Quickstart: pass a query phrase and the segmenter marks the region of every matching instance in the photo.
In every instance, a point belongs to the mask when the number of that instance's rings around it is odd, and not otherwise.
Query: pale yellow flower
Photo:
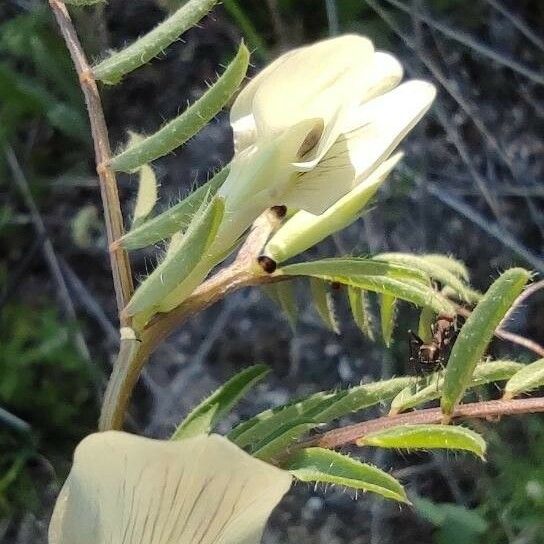
[[[367,177],[387,158],[428,109],[435,96],[435,88],[425,81],[410,81],[399,85],[403,74],[401,64],[390,54],[375,51],[371,41],[361,36],[345,35],[292,51],[282,56],[265,69],[242,90],[231,110],[231,123],[234,131],[235,155],[231,173],[220,191],[231,214],[248,212],[246,220],[256,213],[255,205],[284,205],[317,214],[322,213]]]
[[[414,80],[399,85],[403,74],[401,64],[391,54],[375,51],[370,39],[355,35],[346,35],[303,47],[284,54],[258,74],[240,93],[232,107],[230,117],[234,135],[235,152],[228,177],[218,192],[218,196],[224,199],[225,211],[215,239],[204,258],[185,280],[161,304],[159,310],[165,312],[180,304],[224,257],[257,217],[270,206],[281,205],[318,215],[323,213],[374,173],[390,156],[400,142],[426,112],[435,97],[435,88],[430,83]]]
[[[266,521],[272,510],[290,487],[291,477],[288,473],[254,458],[221,436],[204,435],[179,441],[157,441],[120,432],[111,431],[88,436],[76,449],[72,469],[58,498],[49,529],[49,544],[259,544]]]

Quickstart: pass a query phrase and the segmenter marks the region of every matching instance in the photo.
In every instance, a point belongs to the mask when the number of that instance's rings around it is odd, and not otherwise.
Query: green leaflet
[[[293,281],[284,281],[262,286],[264,291],[281,309],[285,315],[293,332],[295,331],[298,319],[298,308],[296,296],[296,289]]]
[[[436,319],[436,315],[432,308],[426,307],[421,310],[418,325],[418,335],[425,343],[429,343],[432,339],[432,327]]]
[[[441,396],[444,380],[443,373],[440,372],[433,375],[428,385],[414,392],[412,387],[400,393],[393,400],[391,404],[390,415],[394,415],[438,398]],[[466,390],[483,385],[500,381],[507,380],[518,372],[523,366],[521,363],[506,360],[502,361],[485,362],[476,366],[470,383]]]
[[[264,411],[253,418],[235,427],[228,436],[229,439],[241,447],[254,446],[268,436],[271,436],[278,428],[282,427],[290,422],[310,419],[311,415],[319,412],[322,405],[327,405],[332,393],[321,392],[301,401],[296,401],[280,407]]]
[[[227,437],[240,447],[245,447],[254,445],[275,432],[275,430],[282,427],[290,422],[304,420],[308,420],[316,414],[323,410],[323,407],[328,405],[335,400],[335,393],[320,392],[311,396],[299,401],[295,401],[283,406],[264,411],[251,419],[235,427]]]
[[[505,387],[504,399],[511,399],[520,394],[528,392],[544,385],[544,358],[524,366],[520,365],[521,369],[510,378]]]
[[[181,34],[198,23],[213,7],[218,0],[190,0],[179,9],[147,34],[119,52],[115,52],[99,63],[93,68],[94,78],[110,85],[118,83],[123,76],[144,65],[163,51],[179,38]],[[76,0],[81,3],[86,0]]]
[[[421,259],[445,269],[448,270],[459,278],[468,282],[470,277],[468,269],[465,264],[461,261],[449,256],[441,254],[421,254]]]
[[[350,389],[327,393],[321,392],[310,396],[297,402],[263,412],[246,422],[239,425],[229,434],[228,438],[241,447],[253,447],[258,443],[263,444],[276,437],[277,429],[281,428],[290,423],[303,421],[318,424],[324,424],[348,414],[389,400],[393,397],[402,389],[411,383],[412,378],[403,377],[357,386]]]
[[[401,425],[366,435],[357,441],[358,446],[375,446],[385,448],[414,449],[440,449],[469,451],[483,459],[485,455],[486,445],[482,437],[473,431],[464,427],[435,424],[424,424],[420,425]]]
[[[422,256],[400,253],[383,253],[374,257],[375,259],[407,266],[421,270],[444,285],[450,287],[460,299],[469,302],[477,302],[481,295],[472,289],[462,281],[459,278],[456,274],[451,271],[449,267],[445,267],[444,262],[440,262],[436,255],[429,260]],[[449,259],[445,256],[444,259]]]
[[[299,438],[307,433],[319,424],[312,421],[302,421],[291,422],[278,429],[269,437],[268,437],[260,443],[256,444],[251,453],[255,457],[265,461],[271,462],[276,460],[283,452],[296,443]]]
[[[383,293],[380,297],[380,313],[382,337],[386,346],[390,348],[396,317],[397,299],[389,293]]]
[[[129,147],[125,150],[111,159],[111,166],[115,171],[132,172],[143,164],[147,163],[167,154],[183,144],[202,129],[225,105],[243,81],[246,73],[249,61],[249,52],[242,42],[236,56],[221,76],[208,90],[205,94],[185,110],[181,115],[170,121],[162,128],[139,143]]]
[[[224,212],[224,203],[223,199],[216,197],[209,203],[204,202],[184,236],[173,251],[168,252],[167,256],[137,289],[125,309],[126,315],[133,315],[159,305],[180,282],[192,271],[202,258],[206,250],[214,239]]]
[[[360,289],[350,286],[347,289],[350,307],[354,321],[359,328],[370,340],[374,340],[374,333],[372,325],[371,310],[369,306],[368,298],[366,292]]]
[[[326,259],[322,260],[295,264],[280,268],[276,273],[278,274],[311,276],[379,293],[384,293],[409,302],[421,307],[430,306],[438,313],[453,315],[455,310],[452,304],[429,285],[427,276],[423,272],[403,266],[370,259]]]
[[[200,434],[208,434],[222,417],[227,414],[246,392],[269,373],[269,369],[264,365],[255,365],[240,372],[230,379],[190,412],[180,425],[179,425],[170,439],[177,440],[188,438]]]
[[[319,260],[293,264],[282,267],[278,272],[288,275],[302,275],[320,277],[324,277],[330,281],[334,281],[334,277],[339,276],[345,277],[360,276],[375,276],[380,278],[385,277],[400,280],[412,280],[423,285],[430,285],[429,276],[420,270],[401,265],[398,265],[375,260],[370,258],[328,258]]]
[[[303,210],[299,211],[286,221],[271,238],[264,249],[264,254],[278,263],[283,262],[313,246],[335,232],[342,230],[358,219],[362,211],[383,183],[390,172],[402,157],[402,153],[398,153],[384,162],[363,181],[319,216]]]
[[[340,334],[339,326],[335,315],[334,304],[330,291],[327,288],[326,282],[315,278],[310,278],[310,284],[311,294],[315,309],[323,322],[328,329],[337,334]]]
[[[157,182],[155,174],[151,166],[147,164],[143,164],[138,170],[138,191],[134,211],[132,228],[144,222],[147,217],[153,210],[158,198],[157,187]],[[145,137],[132,132],[130,135],[129,146],[143,140]]]
[[[446,370],[441,403],[442,410],[447,417],[452,414],[457,404],[464,394],[466,388],[470,382],[474,369],[483,356],[494,333],[504,316],[524,287],[530,277],[530,273],[526,270],[519,268],[513,268],[503,273],[491,286],[474,309],[461,329],[452,349]]]
[[[403,487],[395,478],[374,466],[362,463],[345,455],[330,450],[319,448],[309,448],[296,452],[282,467],[290,471],[293,476],[299,480],[306,482],[329,483],[376,493],[386,498],[405,503],[409,503]]]
[[[412,382],[414,378],[408,377],[399,377],[386,380],[362,385],[351,388],[345,391],[343,395],[339,397],[337,401],[326,408],[319,415],[319,420],[325,424],[333,420],[353,412],[370,407],[382,402],[386,402]]]
[[[157,216],[132,229],[115,243],[127,250],[133,250],[145,247],[170,237],[177,232],[186,230],[196,212],[206,198],[213,198],[227,177],[229,172],[228,166],[217,173],[207,182],[192,192],[183,200]]]

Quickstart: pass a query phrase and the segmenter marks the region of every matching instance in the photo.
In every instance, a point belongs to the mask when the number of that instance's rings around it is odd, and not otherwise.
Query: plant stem
[[[48,0],[73,61],[85,99],[89,117],[94,145],[95,155],[105,219],[108,245],[110,245],[124,234],[124,227],[115,174],[109,165],[111,154],[108,132],[104,116],[101,100],[93,73],[82,47],[64,2],[60,0]],[[128,255],[121,247],[110,252],[110,258],[118,311],[122,327],[128,325],[127,319],[121,316],[121,312],[128,302],[133,292],[133,282]]]
[[[133,390],[144,366],[155,349],[175,329],[192,317],[228,295],[244,287],[259,285],[284,280],[289,278],[271,276],[265,273],[257,264],[256,259],[270,235],[280,223],[280,219],[273,211],[268,210],[255,221],[251,231],[232,264],[222,269],[209,279],[201,284],[183,303],[168,313],[158,314],[146,325],[137,340],[138,344],[127,345],[125,349],[121,349],[106,390],[99,425],[99,430],[121,429]]]
[[[445,417],[440,408],[430,408],[392,416],[385,416],[372,420],[332,430],[298,444],[291,450],[312,447],[319,447],[332,449],[356,443],[357,440],[371,433],[402,425],[429,424],[441,423]],[[544,397],[532,398],[506,400],[496,400],[458,405],[452,416],[455,419],[464,418],[488,418],[520,414],[544,412]]]

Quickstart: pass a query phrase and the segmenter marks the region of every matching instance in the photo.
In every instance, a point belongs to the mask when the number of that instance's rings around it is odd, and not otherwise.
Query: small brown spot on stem
[[[287,212],[287,207],[284,205],[277,205],[271,207],[271,210],[279,219],[284,218]]]
[[[263,255],[262,255],[257,258],[257,261],[260,266],[265,272],[270,274],[274,272],[277,268],[277,264],[274,260],[267,256]]]

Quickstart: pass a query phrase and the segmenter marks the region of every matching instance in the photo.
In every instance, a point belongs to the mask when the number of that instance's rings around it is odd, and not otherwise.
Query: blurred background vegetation
[[[254,51],[255,70],[285,49],[345,31],[363,33],[402,58],[410,76],[432,79],[441,90],[436,107],[405,144],[407,158],[370,213],[353,226],[312,250],[322,255],[399,250],[451,253],[469,264],[475,285],[483,290],[500,270],[517,263],[543,274],[544,196],[544,4],[538,0],[228,0],[152,65],[130,76],[116,90],[104,89],[104,100],[113,146],[123,145],[126,127],[148,133],[196,98],[215,75],[215,67],[230,58],[242,34]],[[100,394],[116,347],[115,311],[88,126],[75,74],[43,0],[4,0],[0,6],[0,407],[0,542],[45,543],[48,516],[76,443],[95,427]],[[486,466],[462,456],[373,454],[363,451],[363,455],[392,470],[408,484],[415,507],[402,509],[374,497],[353,498],[344,492],[296,487],[276,513],[264,542],[362,543],[544,543],[544,423],[541,417],[526,417],[484,426],[491,445]],[[325,330],[307,304],[302,307],[295,332],[262,294],[254,290],[233,297],[195,319],[159,351],[142,379],[129,426],[151,436],[165,436],[190,406],[244,365],[262,361],[273,366],[274,376],[241,406],[240,419],[296,395],[407,372],[407,329],[413,327],[414,315],[400,313],[392,351],[363,338],[347,318],[343,322],[341,338]],[[181,0],[110,0],[106,7],[73,11],[86,51],[94,59],[110,48],[119,48],[159,22]],[[231,156],[231,140],[226,113],[182,149],[156,163],[165,199],[176,200]],[[518,312],[510,327],[544,343],[544,305],[537,298]],[[120,191],[129,216],[134,193],[133,179],[120,177]],[[530,354],[497,342],[492,354],[529,360]],[[152,252],[135,254],[138,272],[144,274]],[[340,301],[338,313],[341,319],[346,310]]]

